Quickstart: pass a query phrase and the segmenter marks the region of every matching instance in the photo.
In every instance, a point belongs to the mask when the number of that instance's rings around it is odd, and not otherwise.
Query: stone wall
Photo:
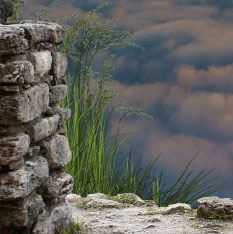
[[[55,23],[36,22],[25,22],[15,25],[0,25],[0,234],[25,234],[29,233],[40,234],[54,234],[61,225],[69,224],[69,212],[64,204],[64,197],[72,191],[72,177],[64,172],[64,166],[69,162],[71,155],[63,124],[65,119],[69,117],[70,111],[59,106],[67,94],[66,74],[67,62],[65,55],[59,51],[63,40],[63,28]]]

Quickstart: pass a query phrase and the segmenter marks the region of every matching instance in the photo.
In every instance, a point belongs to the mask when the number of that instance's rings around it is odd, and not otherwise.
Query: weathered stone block
[[[0,179],[0,207],[3,202],[8,201],[13,201],[18,199],[22,199],[28,196],[45,181],[48,177],[49,172],[48,168],[48,164],[46,159],[42,157],[37,157],[37,158],[31,161],[27,161],[24,167],[15,171],[9,172],[10,173],[1,174]]]
[[[49,88],[47,84],[40,84],[22,92],[18,94],[10,96],[0,96],[0,125],[15,125],[28,122],[38,117],[47,110],[49,102]]]
[[[23,22],[18,26],[25,30],[28,40],[32,41],[30,42],[32,43],[49,42],[51,43],[58,44],[62,42],[64,37],[64,32],[63,28],[59,25],[55,23],[43,22],[43,21],[34,23],[36,22],[34,22],[29,20]]]
[[[22,228],[26,226],[28,230],[35,222],[37,217],[44,211],[45,207],[45,205],[41,196],[37,194],[32,194],[31,196],[13,203],[6,202],[0,203],[0,226],[3,225],[6,227],[11,227],[11,229],[18,227]]]
[[[1,85],[8,84],[12,85],[19,84],[27,84],[35,82],[34,70],[33,66],[30,62],[26,61],[14,61],[16,62],[7,63],[6,65],[2,64],[0,64],[0,83]]]
[[[71,159],[71,152],[70,150],[68,141],[66,137],[62,135],[55,135],[55,136],[48,140],[43,141],[41,144],[41,146],[44,152],[45,156],[48,160],[50,168],[54,169],[63,168]]]
[[[62,108],[58,106],[54,106],[56,107],[49,107],[46,113],[46,114],[50,115],[54,115],[56,114],[60,115],[60,117],[62,121],[67,120],[71,117],[71,110],[67,108]]]
[[[61,84],[66,83],[66,75],[68,63],[66,55],[63,53],[57,52],[53,54],[53,71],[56,81],[57,84]]]
[[[56,105],[62,102],[66,96],[68,91],[67,85],[55,85],[57,86],[52,86],[50,90],[50,105]]]
[[[11,94],[19,93],[20,91],[20,87],[17,85],[10,85],[12,86],[4,85],[0,85],[0,93],[6,94],[5,95],[9,94],[13,95]]]
[[[11,25],[9,26],[1,25],[0,30],[0,55],[7,55],[18,54],[22,53],[27,49],[29,48],[27,40],[23,37],[25,37],[24,31],[22,28]]]
[[[27,153],[29,149],[30,139],[28,135],[24,134],[20,134],[18,135],[13,137],[13,136],[10,137],[0,138],[0,172],[2,168],[3,169],[7,168],[8,170],[12,170],[17,169],[21,166],[24,160],[23,161],[23,156]]]
[[[51,69],[52,65],[52,56],[50,51],[41,51],[39,52],[34,52],[30,54],[30,59],[34,66],[36,75],[40,76],[41,77],[46,76],[44,75],[48,74]]]
[[[39,217],[39,221],[38,222],[35,226],[32,232],[34,234],[54,234],[59,233],[63,230],[69,228],[73,221],[72,216],[72,208],[66,205],[62,205],[53,209],[50,215],[44,215],[44,214]]]
[[[39,156],[40,152],[40,146],[36,145],[32,146],[29,148],[29,151],[27,155],[27,158],[34,158]]]
[[[45,187],[43,195],[46,199],[47,201],[52,202],[59,200],[64,200],[67,194],[71,193],[73,189],[73,177],[68,174],[64,172],[54,172],[48,179],[45,185]]]
[[[203,198],[202,198],[197,201],[198,205],[198,207],[197,211],[198,217],[204,218],[215,219],[226,220],[228,219],[233,220],[233,200],[229,198],[209,197],[205,197]]]
[[[54,115],[54,116],[42,119],[38,122],[32,125],[31,129],[30,134],[31,137],[34,142],[37,142],[45,138],[46,138],[55,133],[58,128],[59,123],[59,119],[60,119],[59,115]]]

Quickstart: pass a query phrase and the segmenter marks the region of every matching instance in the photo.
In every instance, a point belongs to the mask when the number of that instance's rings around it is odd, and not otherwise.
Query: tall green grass
[[[191,162],[187,164],[180,176],[173,185],[168,186],[162,175],[156,176],[154,172],[157,160],[142,168],[137,165],[131,155],[123,159],[119,156],[119,139],[111,139],[108,135],[108,118],[109,108],[111,107],[112,95],[106,85],[111,76],[112,69],[111,62],[112,58],[110,55],[107,60],[102,60],[99,72],[94,72],[93,67],[97,58],[102,59],[100,55],[114,48],[130,44],[130,37],[128,33],[114,28],[92,12],[82,16],[67,30],[64,46],[64,50],[68,54],[70,63],[69,88],[69,93],[65,105],[72,110],[72,114],[71,119],[66,122],[67,132],[72,153],[72,160],[67,167],[67,171],[74,177],[74,192],[85,196],[90,193],[100,192],[113,195],[117,193],[132,192],[146,198],[153,199],[160,205],[166,205],[175,202],[192,202],[203,195],[207,195],[213,192],[212,184],[208,183],[211,187],[206,186],[207,180],[210,176],[210,172],[193,173],[190,168]]]
[[[9,23],[15,23],[19,22],[22,18],[23,6],[24,2],[23,4],[23,0],[13,0],[10,2],[9,0],[8,4],[12,4],[13,6],[13,10],[12,14],[13,13],[11,17],[8,20]]]
[[[118,146],[111,143],[107,136],[107,113],[113,95],[106,88],[106,83],[111,75],[111,66],[108,62],[103,64],[98,73],[93,72],[92,67],[95,57],[101,52],[119,45],[128,40],[128,33],[113,30],[109,25],[103,23],[99,17],[95,13],[91,13],[84,16],[76,22],[68,32],[65,41],[65,49],[68,53],[70,58],[74,65],[74,69],[69,79],[70,83],[69,88],[69,93],[66,104],[72,110],[72,117],[67,123],[67,132],[73,156],[71,162],[67,168],[74,178],[74,191],[83,195],[95,192],[114,193],[114,187],[113,180],[115,168],[115,162]]]

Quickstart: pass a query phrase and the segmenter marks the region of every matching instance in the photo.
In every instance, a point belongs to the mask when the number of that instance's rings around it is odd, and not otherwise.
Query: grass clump
[[[157,159],[153,162],[144,167],[138,166],[133,160],[131,156],[123,159],[119,157],[118,150],[120,146],[119,141],[115,139],[110,139],[108,132],[109,109],[111,108],[112,94],[107,85],[108,81],[111,77],[112,69],[112,56],[109,55],[107,61],[103,59],[102,55],[114,48],[130,44],[130,37],[128,33],[117,29],[105,22],[99,17],[95,13],[91,12],[82,16],[67,30],[64,49],[68,55],[70,63],[69,86],[69,93],[65,105],[72,110],[72,114],[71,119],[66,122],[67,133],[72,153],[72,159],[67,167],[67,171],[74,177],[74,192],[84,196],[88,194],[98,192],[113,195],[120,193],[134,193],[144,198],[153,199],[160,205],[166,205],[177,202],[186,202],[190,203],[202,196],[211,194],[213,190],[212,186],[206,186],[210,173],[208,172],[193,173],[190,168],[192,161],[188,163],[181,174],[173,185],[167,187],[163,175],[155,176],[154,172]],[[97,73],[93,68],[96,63],[97,58],[102,61]]]
[[[67,132],[73,156],[71,162],[67,168],[74,178],[74,192],[78,193],[84,196],[89,193],[100,192],[110,194],[114,193],[115,188],[114,183],[115,161],[118,148],[117,144],[112,144],[108,138],[107,129],[107,115],[112,97],[112,95],[106,87],[106,82],[111,76],[111,63],[105,62],[98,73],[93,71],[92,67],[96,57],[101,52],[120,45],[128,39],[128,33],[114,30],[108,25],[103,23],[99,17],[95,13],[91,13],[84,16],[80,19],[71,27],[66,36],[65,45],[65,49],[68,53],[70,58],[72,71],[69,78],[70,83],[69,88],[69,93],[66,104],[72,110],[72,117],[67,123]]]
[[[78,224],[73,224],[71,225],[67,228],[59,232],[59,234],[81,234],[81,228],[80,224],[76,223]]]
[[[171,204],[178,203],[182,203],[195,204],[196,200],[201,197],[208,196],[216,191],[216,187],[217,189],[216,183],[213,183],[212,171],[208,171],[202,170],[200,172],[196,173],[193,172],[191,166],[194,159],[193,159],[188,162],[183,170],[172,185],[167,185],[164,181],[163,174],[157,177],[153,183],[152,188],[153,200],[160,206],[165,206]]]

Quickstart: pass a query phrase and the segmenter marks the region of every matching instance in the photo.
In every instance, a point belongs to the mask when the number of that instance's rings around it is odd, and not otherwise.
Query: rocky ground
[[[135,233],[148,234],[208,234],[220,233],[227,234],[233,234],[233,221],[228,216],[226,221],[224,214],[221,219],[213,219],[213,209],[211,212],[211,219],[201,218],[197,218],[197,210],[192,209],[188,204],[175,204],[164,208],[160,208],[152,202],[145,202],[135,195],[131,194],[122,194],[112,198],[102,194],[93,194],[83,198],[77,195],[68,195],[66,199],[67,204],[71,209],[74,222],[79,224],[81,228],[81,233],[92,234],[131,234]],[[215,200],[219,198],[211,198],[211,199],[199,201],[199,216],[203,214],[207,217],[207,210],[210,211],[213,207],[223,215],[223,210],[229,209],[231,213],[233,206],[233,201],[229,199],[227,200]]]

